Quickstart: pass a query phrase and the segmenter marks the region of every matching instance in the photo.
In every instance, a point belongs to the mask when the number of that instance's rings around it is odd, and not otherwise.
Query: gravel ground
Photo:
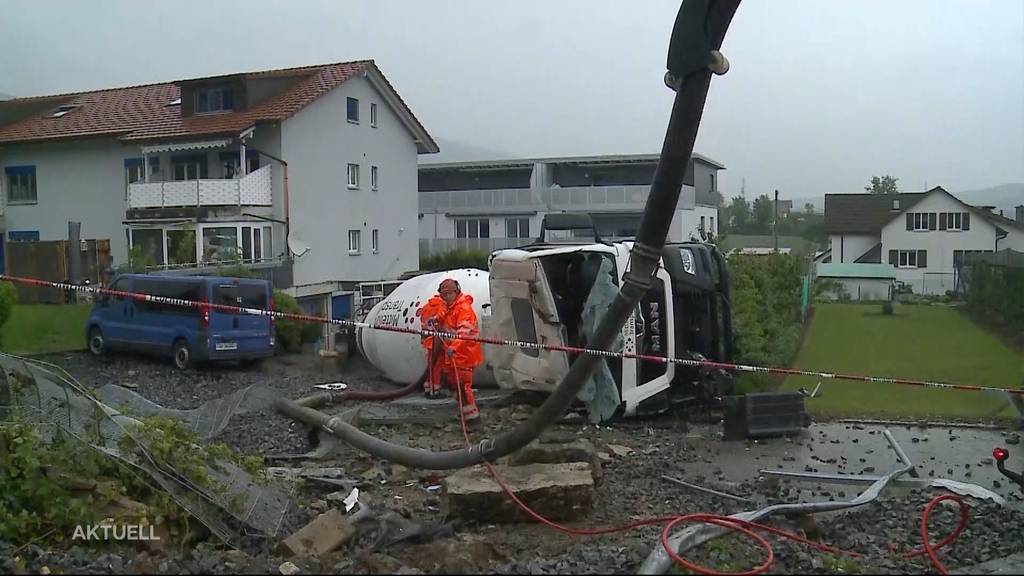
[[[534,524],[502,525],[444,523],[437,494],[424,489],[439,482],[438,476],[395,466],[342,446],[334,458],[316,465],[344,467],[346,477],[362,482],[361,492],[376,515],[447,528],[446,535],[430,542],[373,547],[384,533],[378,521],[363,523],[359,535],[340,550],[320,560],[294,561],[303,572],[340,573],[473,573],[634,573],[658,541],[661,525],[598,537],[571,537]],[[635,452],[606,462],[591,516],[578,527],[619,525],[647,517],[700,512],[735,513],[748,505],[680,488],[661,479],[661,474],[692,479],[694,468],[708,469],[708,476],[715,476],[714,464],[706,464],[713,440],[699,439],[667,417],[646,423],[604,428],[558,425],[552,432],[589,438],[600,450],[610,443],[633,447]],[[372,367],[358,359],[349,360],[340,370],[327,371],[309,359],[269,360],[259,367],[218,367],[179,373],[166,361],[119,356],[99,361],[78,353],[47,357],[87,385],[130,384],[145,397],[168,408],[190,408],[253,384],[264,384],[293,399],[311,393],[313,383],[342,381],[359,390],[390,386]],[[784,518],[771,520],[780,526],[805,531],[814,538],[867,554],[864,558],[832,558],[807,547],[771,538],[777,556],[770,573],[933,573],[927,559],[902,560],[897,554],[920,546],[919,525],[922,508],[935,493],[909,491],[851,513],[819,519],[816,525],[789,526]],[[283,560],[266,552],[267,546],[252,546],[243,552],[196,548],[151,554],[128,548],[77,547],[60,551],[0,542],[0,573],[23,568],[37,573],[40,568],[87,573],[276,573]],[[951,570],[1024,551],[1018,528],[1024,524],[1024,511],[975,503],[971,508],[970,525],[958,541],[939,554]],[[313,446],[309,431],[268,409],[234,418],[231,427],[218,438],[243,452],[262,455],[306,452]],[[368,433],[422,448],[455,448],[462,444],[460,429],[452,422],[367,428]],[[690,558],[722,570],[744,570],[763,561],[763,552],[747,542],[733,537],[718,539],[690,553]],[[763,502],[853,497],[851,488],[817,492],[795,484],[754,482],[721,488]],[[288,513],[285,534],[309,521],[327,505],[322,499],[337,488],[306,482],[299,491],[297,505]],[[522,406],[486,409],[484,424],[474,435],[491,435],[524,419],[532,409]],[[939,511],[931,523],[935,539],[951,530],[956,518],[956,509]]]

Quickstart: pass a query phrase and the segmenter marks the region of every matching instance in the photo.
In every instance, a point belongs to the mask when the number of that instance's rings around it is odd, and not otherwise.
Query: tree
[[[771,232],[772,226],[774,219],[774,205],[772,200],[765,193],[756,198],[753,204],[752,216],[753,220],[754,233],[759,234],[767,234]]]
[[[873,194],[897,194],[898,192],[897,183],[898,179],[889,175],[885,175],[881,177],[877,176],[872,177],[870,185],[865,187],[865,190]]]
[[[810,215],[814,214],[815,210],[814,205],[813,203],[805,203],[804,208],[805,214]]]
[[[730,222],[729,231],[740,234],[745,232],[750,223],[750,208],[749,203],[744,196],[735,196],[732,200],[728,208],[728,215]]]

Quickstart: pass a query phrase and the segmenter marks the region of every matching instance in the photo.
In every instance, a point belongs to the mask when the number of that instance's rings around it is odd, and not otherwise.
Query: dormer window
[[[212,113],[228,111],[232,111],[234,107],[233,89],[229,88],[211,88],[198,90],[195,95],[195,113],[199,114],[204,113]]]
[[[60,118],[72,111],[80,107],[78,105],[65,105],[59,107],[48,115],[51,118]]]
[[[181,99],[180,97],[174,100],[173,100],[166,105],[168,106],[180,106],[181,104]]]
[[[900,210],[900,203],[899,199],[893,199],[892,204],[892,210],[896,211]]]

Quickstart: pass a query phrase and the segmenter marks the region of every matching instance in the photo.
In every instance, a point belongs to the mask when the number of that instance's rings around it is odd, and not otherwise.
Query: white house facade
[[[889,195],[851,194],[826,194],[825,230],[831,237],[831,263],[888,263],[896,268],[896,281],[921,294],[942,294],[957,287],[957,270],[963,254],[973,252],[996,252],[1006,249],[1024,251],[1024,206],[1018,207],[1013,218],[964,203],[940,187],[925,192]]]
[[[658,155],[621,155],[467,162],[463,163],[421,164],[419,168],[419,234],[421,255],[441,253],[456,249],[489,251],[523,245],[538,237],[544,216],[549,213],[582,212],[589,213],[599,234],[608,239],[632,237],[636,233],[658,159]],[[718,235],[717,174],[725,166],[699,155],[694,155],[687,170],[669,234],[670,242]]]
[[[0,101],[0,167],[4,241],[67,239],[68,221],[80,221],[83,238],[110,238],[113,264],[125,264],[130,251],[159,272],[197,273],[232,259],[268,274],[277,286],[299,297],[318,296],[319,313],[331,309],[324,296],[353,288],[360,281],[392,279],[418,267],[417,156],[438,151],[436,144],[371,60],[239,74],[64,95]]]

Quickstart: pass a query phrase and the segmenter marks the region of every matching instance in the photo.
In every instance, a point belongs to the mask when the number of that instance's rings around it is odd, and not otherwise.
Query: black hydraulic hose
[[[630,265],[623,278],[622,287],[604,315],[590,341],[590,347],[608,350],[643,295],[652,284],[677,203],[686,167],[690,159],[711,78],[712,51],[717,51],[740,0],[684,0],[675,24],[669,54],[669,76],[676,93],[663,147],[631,256]],[[566,411],[602,358],[594,355],[581,354],[575,360],[560,384],[524,423],[509,431],[468,449],[434,452],[390,443],[365,433],[343,421],[285,399],[276,401],[277,409],[288,416],[325,430],[359,449],[381,458],[414,468],[438,470],[463,468],[502,457],[529,444]]]
[[[429,372],[429,366],[419,379],[401,388],[382,392],[352,390],[328,391],[311,395],[294,401],[297,405],[314,409],[350,400],[375,401],[388,401],[403,397],[421,389]]]

